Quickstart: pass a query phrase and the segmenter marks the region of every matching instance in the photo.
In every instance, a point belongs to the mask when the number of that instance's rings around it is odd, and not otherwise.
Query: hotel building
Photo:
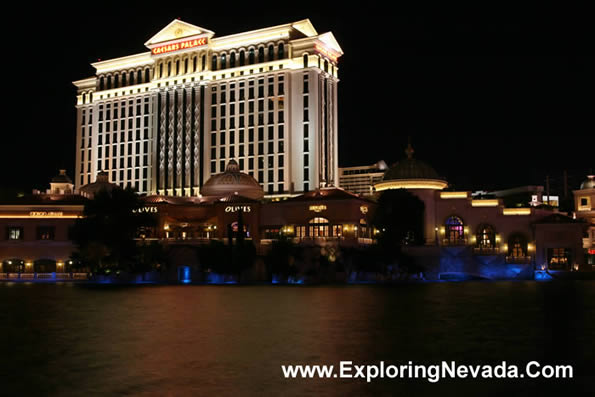
[[[173,21],[145,43],[148,51],[120,58],[99,61],[91,65],[97,70],[94,76],[73,83],[77,88],[77,138],[75,188],[94,182],[98,172],[107,172],[110,182],[136,188],[139,193],[172,196],[200,196],[203,184],[213,175],[222,173],[230,160],[236,160],[240,169],[256,179],[268,197],[290,195],[338,184],[338,136],[337,111],[338,59],[343,53],[331,32],[319,34],[308,19],[297,22],[220,37],[212,31],[178,20]]]
[[[382,160],[381,160],[374,164],[365,166],[339,167],[339,183],[340,187],[352,193],[364,196],[370,196],[375,194],[374,185],[382,180],[386,171],[388,170],[387,164]]]

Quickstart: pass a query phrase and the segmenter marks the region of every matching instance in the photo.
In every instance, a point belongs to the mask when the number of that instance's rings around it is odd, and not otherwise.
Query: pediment
[[[343,51],[340,46],[333,34],[331,32],[327,32],[319,35],[318,40],[323,43],[326,47],[334,51],[340,55],[343,55]]]
[[[145,46],[151,48],[151,47],[161,43],[202,35],[206,36],[210,38],[214,35],[214,32],[188,23],[178,19],[175,19],[145,43]]]

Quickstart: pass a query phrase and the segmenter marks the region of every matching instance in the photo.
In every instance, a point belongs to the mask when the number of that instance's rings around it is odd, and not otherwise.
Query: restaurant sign
[[[232,213],[241,211],[242,212],[251,212],[251,207],[246,205],[239,205],[237,206],[229,206],[225,207],[225,212],[228,213]]]

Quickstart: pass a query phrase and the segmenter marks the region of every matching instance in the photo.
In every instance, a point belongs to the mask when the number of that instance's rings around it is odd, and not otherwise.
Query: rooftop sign
[[[174,43],[166,44],[152,48],[151,53],[153,55],[157,55],[198,47],[203,46],[207,44],[207,37],[200,37],[202,38],[197,38],[183,41]]]

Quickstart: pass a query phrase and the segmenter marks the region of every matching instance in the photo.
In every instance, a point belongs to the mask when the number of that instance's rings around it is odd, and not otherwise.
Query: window
[[[523,236],[519,234],[515,234],[510,237],[508,243],[508,255],[513,258],[523,258],[527,256],[527,240]]]
[[[55,227],[51,226],[40,226],[38,227],[37,228],[37,240],[54,240],[55,236]]]
[[[272,44],[268,46],[268,61],[273,61],[274,59],[274,47]]]
[[[343,228],[342,225],[333,225],[332,229],[332,236],[335,237],[342,237],[342,232]]]
[[[571,250],[567,248],[548,248],[547,252],[548,262],[548,267],[551,269],[559,269],[563,270],[568,269],[571,262]]]
[[[464,238],[464,231],[463,222],[460,217],[455,216],[451,216],[446,220],[445,224],[445,228],[446,240],[450,243],[455,243],[462,242]]]
[[[328,219],[320,217],[315,217],[309,221],[309,236],[314,238],[321,237],[329,237],[329,223]]]
[[[21,227],[8,227],[7,230],[7,236],[8,240],[23,240],[24,236],[23,228]]]
[[[278,49],[278,59],[283,59],[285,58],[284,49],[284,43],[280,43]]]
[[[308,66],[308,54],[304,54],[303,57],[303,62],[304,68],[307,68]]]
[[[495,233],[493,227],[489,225],[480,225],[477,235],[477,247],[481,249],[491,249],[495,247]]]
[[[580,211],[587,210],[591,210],[591,208],[590,197],[580,197],[579,201],[579,205],[578,210]]]

